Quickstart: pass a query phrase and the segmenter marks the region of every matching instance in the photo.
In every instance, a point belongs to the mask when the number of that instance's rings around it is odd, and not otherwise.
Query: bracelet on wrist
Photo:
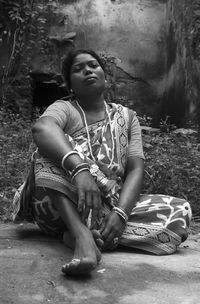
[[[80,154],[76,151],[74,150],[72,151],[71,151],[65,154],[62,159],[61,162],[61,167],[64,168],[62,169],[66,171],[66,169],[64,165],[65,162],[69,156],[74,155],[78,155]]]
[[[71,181],[73,181],[76,176],[80,173],[84,171],[86,171],[90,172],[89,168],[84,167],[78,170],[72,175],[71,176]]]
[[[89,164],[84,162],[85,163],[81,163],[76,166],[71,172],[71,178],[75,175],[73,174],[77,174],[75,173],[81,169],[85,168],[89,170],[90,169]]]
[[[126,213],[122,208],[118,207],[114,206],[116,207],[113,207],[112,211],[113,211],[117,214],[123,219],[126,224],[128,220],[128,215]]]

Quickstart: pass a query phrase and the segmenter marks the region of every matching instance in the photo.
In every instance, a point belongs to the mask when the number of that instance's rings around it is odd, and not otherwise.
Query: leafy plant
[[[166,133],[160,132],[160,133],[145,135],[144,140],[145,161],[146,165],[145,171],[144,188],[144,193],[157,193],[170,195],[184,198],[190,202],[192,207],[194,216],[200,216],[199,196],[200,182],[200,154],[198,141],[198,137],[195,135],[191,135],[177,134],[172,132]],[[146,141],[149,145],[145,145]]]
[[[166,132],[167,133],[176,129],[176,126],[170,122],[170,116],[166,116],[165,119],[161,119],[160,124],[160,129],[162,132]]]
[[[5,43],[10,46],[8,65],[3,66],[2,89],[2,98],[3,102],[8,101],[7,95],[11,86],[14,82],[17,76],[20,74],[27,78],[31,68],[30,64],[33,50],[33,46],[37,43],[38,49],[41,54],[46,54],[50,48],[47,33],[47,15],[49,19],[54,13],[57,7],[55,1],[50,0],[46,1],[22,0],[18,1],[12,0],[0,0],[0,7],[2,12],[2,16],[0,32],[0,42]],[[12,77],[8,76],[12,75]]]
[[[200,183],[200,151],[198,141],[196,135],[192,135],[176,134],[172,132],[157,132],[143,135],[145,158],[145,173],[143,193],[157,193],[170,195],[185,198],[190,202],[193,210],[193,216],[200,217],[199,195]],[[29,163],[30,157],[35,147],[32,141],[31,127],[33,123],[29,120],[25,120],[20,114],[14,114],[10,111],[4,109],[0,109],[0,201],[0,219],[6,219],[10,217],[9,209],[14,193],[23,181],[29,167]],[[36,119],[38,115],[36,112]]]
[[[19,115],[20,114],[15,114],[10,111],[1,108],[0,111],[0,217],[5,215],[8,212],[11,200],[17,187],[21,184],[26,174],[27,169],[29,165],[28,162],[33,148],[32,141],[31,128],[32,122]]]

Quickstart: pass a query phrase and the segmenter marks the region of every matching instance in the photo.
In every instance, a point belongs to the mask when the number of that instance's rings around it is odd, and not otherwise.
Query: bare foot
[[[104,241],[102,239],[101,232],[100,234],[99,230],[94,229],[91,231],[96,244],[99,249],[102,250],[104,246]]]
[[[69,231],[65,231],[67,232],[64,232],[63,237],[63,241],[66,246],[72,249],[75,249],[75,240],[71,235]]]
[[[104,241],[103,241],[100,233],[99,230],[94,229],[92,230],[91,231],[91,232],[93,236],[94,240],[96,244],[100,251],[101,250],[102,250],[104,246]],[[72,249],[76,248],[75,247],[75,240],[71,235],[69,231],[66,231],[63,235],[63,241],[66,246]]]
[[[75,246],[74,255],[73,259],[62,267],[62,272],[68,275],[74,275],[87,274],[89,273],[96,268],[97,265],[101,258],[101,254],[99,250],[96,245],[91,232],[90,231],[90,230],[85,227],[78,236],[74,238],[75,242]]]
[[[100,232],[98,230],[93,229],[91,232],[93,236],[95,242],[98,248],[101,252],[106,251],[112,251],[116,249],[118,245],[119,244],[114,242],[110,247],[105,248],[104,244],[105,245],[103,240],[102,240]],[[75,249],[75,239],[71,236],[69,232],[65,232],[63,236],[63,240],[66,246],[72,249]],[[74,261],[75,264],[79,262],[75,260]]]

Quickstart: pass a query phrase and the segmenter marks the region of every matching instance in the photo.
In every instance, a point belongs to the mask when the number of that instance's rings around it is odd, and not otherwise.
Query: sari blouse
[[[41,117],[49,116],[54,118],[57,122],[61,129],[67,134],[73,138],[76,133],[80,130],[85,127],[83,118],[82,114],[77,106],[75,101],[58,100],[50,105],[42,115]],[[140,125],[135,111],[132,110],[120,105],[127,113],[126,117],[125,117],[127,125],[128,133],[128,146],[127,157],[138,157],[144,159],[144,155],[143,151],[141,131]],[[113,116],[117,110],[118,105],[114,103],[109,103],[109,115]],[[91,127],[91,125],[88,126]]]

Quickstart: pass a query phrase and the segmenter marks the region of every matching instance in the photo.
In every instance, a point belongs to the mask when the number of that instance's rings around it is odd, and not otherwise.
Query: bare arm
[[[118,207],[124,209],[127,215],[130,215],[131,211],[135,205],[139,197],[142,185],[143,179],[143,172],[144,164],[144,160],[138,157],[128,158],[128,160],[125,180],[119,199]],[[112,246],[113,238],[121,236],[125,228],[125,223],[119,215],[114,212],[109,212],[111,213],[107,216],[102,224],[100,231],[102,235],[102,237],[105,242],[105,248],[108,248]]]
[[[33,137],[39,149],[40,153],[44,156],[49,158],[55,164],[59,167],[61,167],[61,161],[64,155],[69,152],[73,150],[72,146],[66,137],[63,131],[57,123],[57,121],[52,117],[47,116],[41,118],[37,121],[33,127]],[[78,193],[78,210],[82,213],[83,221],[86,219],[89,213],[91,208],[93,212],[93,222],[98,217],[101,211],[101,201],[100,192],[92,176],[89,171],[82,171],[73,179],[77,187]],[[70,155],[64,164],[65,168],[71,171],[75,167],[84,161],[77,155]]]
[[[135,205],[139,197],[142,186],[143,181],[144,161],[144,160],[138,157],[133,157],[135,158],[129,158],[128,160],[126,174],[125,182],[124,182],[122,190],[119,198],[119,202],[118,206],[125,210],[125,211],[128,215],[132,212],[131,211]]]
[[[72,151],[72,147],[70,143],[65,136],[63,131],[57,123],[55,118],[46,116],[41,118],[37,121],[33,127],[33,137],[38,147],[40,152],[43,156],[47,157],[53,161],[57,166],[61,167],[61,161],[63,156],[70,151]],[[75,166],[82,162],[81,158],[77,155],[70,156],[70,162],[65,163],[66,169],[71,170]]]

